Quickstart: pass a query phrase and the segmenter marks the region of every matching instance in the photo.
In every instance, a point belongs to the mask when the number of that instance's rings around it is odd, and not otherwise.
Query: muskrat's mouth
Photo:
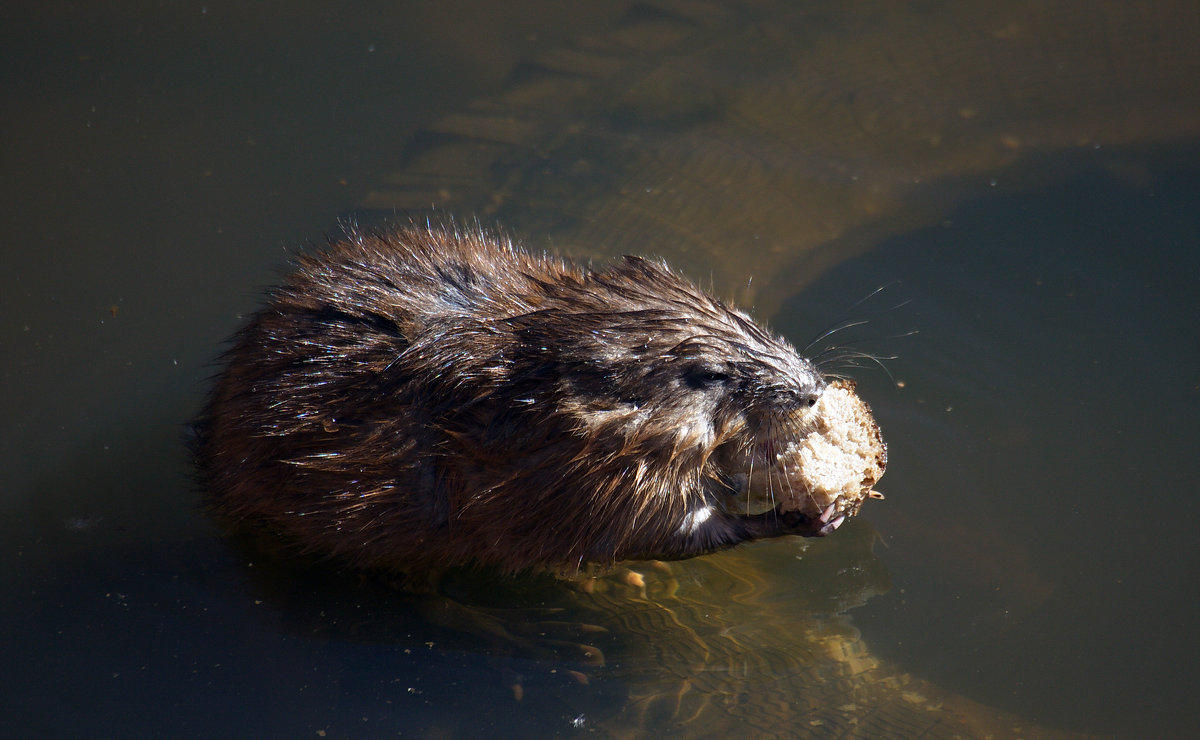
[[[866,498],[883,498],[873,488],[886,468],[886,447],[868,406],[855,394],[852,381],[833,381],[812,409],[806,408],[771,426],[775,433],[744,446],[728,460],[728,490],[724,503],[732,511],[746,515],[757,515],[773,509],[781,513],[798,512],[820,525],[821,533],[835,529],[848,517],[856,514]]]
[[[755,443],[751,448],[748,458],[749,469],[760,468],[768,468],[775,465],[778,461],[781,449],[786,447],[786,443],[781,443],[772,438]]]

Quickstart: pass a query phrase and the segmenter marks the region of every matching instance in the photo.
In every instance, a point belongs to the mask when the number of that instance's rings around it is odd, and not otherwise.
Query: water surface
[[[701,79],[668,51],[644,58],[656,74],[650,95],[596,100],[576,128],[592,139],[504,157],[505,172],[549,172],[539,153],[661,150],[660,161],[704,164],[668,189],[648,164],[635,172],[663,212],[689,199],[714,215],[694,244],[679,236],[684,217],[621,220],[622,241],[605,245],[602,219],[576,209],[571,228],[546,217],[545,193],[516,178],[511,201],[490,216],[547,243],[601,257],[628,249],[663,254],[757,305],[760,315],[801,347],[839,322],[869,321],[825,339],[889,359],[852,370],[890,440],[887,498],[825,542],[773,541],[662,571],[644,564],[645,589],[622,575],[590,594],[541,578],[508,583],[462,576],[432,600],[320,568],[273,563],[227,539],[204,517],[182,445],[183,424],[197,409],[218,348],[297,248],[316,243],[412,166],[412,133],[539,76],[519,63],[621,28],[627,3],[598,3],[583,11],[464,2],[311,6],[9,4],[0,14],[4,151],[3,373],[0,494],[1,702],[7,730],[21,736],[562,736],[581,732],[696,735],[698,726],[815,737],[868,731],[864,707],[901,683],[926,712],[939,700],[963,717],[1125,737],[1186,736],[1194,725],[1198,563],[1191,529],[1199,499],[1189,470],[1200,440],[1199,151],[1192,48],[1172,44],[1196,19],[1163,3],[1143,28],[1107,4],[1015,4],[1004,12],[970,4],[889,9],[862,2],[842,12],[796,3],[780,21],[771,2],[736,11],[724,67],[713,36],[688,52],[708,65]],[[745,110],[727,97],[695,97],[718,68],[717,90],[780,91],[805,144],[766,124],[724,119],[718,111]],[[599,177],[541,183],[569,204],[618,215],[631,200],[616,160]],[[510,626],[558,623],[547,638],[492,631],[485,615]],[[681,17],[641,7],[635,20],[678,29]],[[748,197],[709,208],[717,184]],[[943,91],[974,90],[970,100],[934,99]],[[766,40],[754,53],[736,53],[753,34]],[[1021,58],[997,57],[1009,42],[1024,45]],[[933,28],[922,46],[900,33]],[[1061,65],[1031,66],[1032,51]],[[1035,21],[1056,12],[1053,33]]]

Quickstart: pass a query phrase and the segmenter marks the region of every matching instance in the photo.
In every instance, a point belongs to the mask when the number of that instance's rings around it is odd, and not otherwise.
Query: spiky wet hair
[[[236,337],[202,422],[201,467],[216,508],[231,520],[265,523],[304,548],[361,564],[419,568],[467,562],[492,563],[514,570],[538,565],[563,569],[633,557],[684,557],[735,544],[764,532],[757,522],[725,512],[712,493],[728,484],[727,460],[753,460],[756,448],[788,432],[783,421],[822,392],[823,378],[791,346],[657,262],[631,256],[596,269],[529,252],[481,231],[416,227],[394,232],[352,232],[323,251],[299,258],[297,268]]]

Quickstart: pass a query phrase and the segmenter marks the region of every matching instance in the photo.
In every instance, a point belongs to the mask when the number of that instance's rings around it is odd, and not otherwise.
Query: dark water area
[[[786,307],[782,319],[812,315],[867,285],[887,285],[851,342],[896,357],[883,363],[902,388],[892,389],[881,370],[859,372],[860,384],[890,435],[889,501],[869,514],[888,548],[880,552],[894,577],[893,589],[852,614],[873,648],[922,675],[1046,721],[1069,725],[1084,706],[1094,731],[1183,735],[1184,726],[1166,718],[1187,716],[1195,681],[1176,668],[1196,659],[1198,645],[1187,633],[1200,617],[1193,591],[1198,573],[1190,522],[1197,513],[1196,485],[1189,469],[1200,438],[1200,302],[1195,287],[1200,276],[1200,171],[1194,148],[1140,159],[1147,166],[1136,183],[1100,169],[1031,192],[980,199],[953,210],[939,227],[887,240],[868,256],[843,264]]]
[[[407,142],[421,128],[509,83],[522,61],[615,26],[628,3],[502,5],[468,2],[298,5],[8,3],[0,12],[0,130],[4,173],[0,343],[7,392],[0,395],[0,716],[12,737],[563,737],[575,734],[704,736],[730,732],[798,737],[919,735],[929,729],[869,731],[857,708],[894,685],[931,717],[944,705],[1008,713],[1022,720],[994,737],[1048,728],[1120,737],[1189,737],[1196,724],[1200,564],[1193,531],[1200,499],[1191,469],[1200,445],[1200,132],[1190,130],[1191,97],[1162,114],[1128,69],[1096,66],[1162,125],[1145,131],[1127,119],[1102,136],[1076,137],[1059,121],[1026,130],[1022,141],[941,158],[914,148],[872,170],[876,138],[844,170],[883,183],[879,203],[838,189],[830,199],[825,256],[757,274],[769,323],[801,347],[836,324],[866,322],[821,340],[881,357],[851,370],[890,442],[886,496],[827,540],[771,542],[662,569],[643,563],[584,592],[548,578],[509,580],[461,574],[424,597],[324,566],[273,561],[229,539],[205,516],[187,461],[185,423],[199,408],[221,344],[298,249],[319,243],[413,154]],[[860,25],[815,13],[810,48],[835,57],[839,40]],[[779,161],[836,163],[843,150],[818,140],[802,159],[781,148]],[[988,93],[1027,112],[1059,105],[1009,88]],[[817,91],[820,106],[851,110],[869,91]],[[780,245],[763,243],[762,253],[735,253],[728,264],[773,265]],[[993,39],[1018,35],[1021,25],[978,11]],[[847,726],[805,708],[806,697],[838,709]],[[1107,42],[1110,52],[1155,42],[1151,33]],[[953,105],[957,121],[974,121],[987,106]],[[1078,112],[1085,123],[1109,114],[1103,107]],[[1184,50],[1162,47],[1163,70]],[[797,235],[797,253],[820,240]]]

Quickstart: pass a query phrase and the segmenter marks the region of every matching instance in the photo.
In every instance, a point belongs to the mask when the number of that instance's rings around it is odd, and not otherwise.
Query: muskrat
[[[851,470],[848,489],[808,506],[789,488],[800,473],[756,475],[821,428],[818,401],[832,384],[792,346],[655,261],[628,256],[598,269],[524,251],[505,239],[477,230],[415,226],[388,232],[352,231],[319,253],[299,257],[297,267],[235,338],[198,428],[198,464],[216,511],[230,522],[265,525],[302,549],[361,566],[414,570],[461,564],[490,564],[512,572],[533,567],[573,572],[589,563],[691,557],[761,538],[826,535],[856,510],[886,465],[886,451],[865,406],[869,461]],[[755,480],[766,480],[768,509],[756,512],[736,505]]]

